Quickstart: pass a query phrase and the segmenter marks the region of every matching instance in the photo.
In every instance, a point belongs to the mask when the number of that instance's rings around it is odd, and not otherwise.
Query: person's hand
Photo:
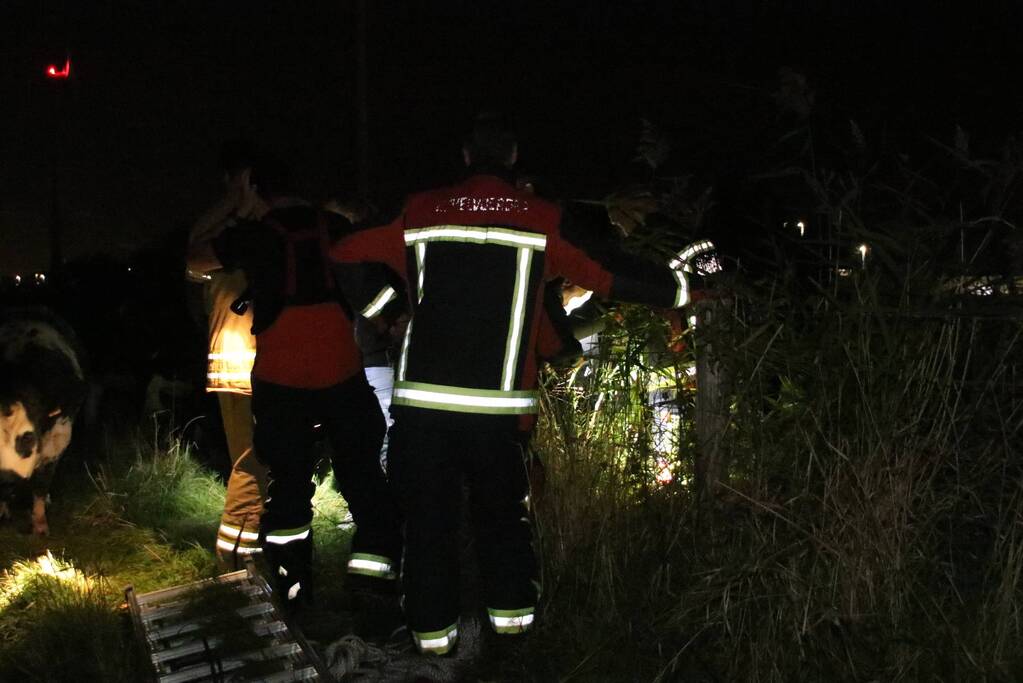
[[[246,169],[234,177],[230,184],[229,192],[236,191],[238,199],[235,210],[236,215],[240,218],[245,219],[259,220],[269,211],[269,207],[257,193],[257,188],[251,183],[251,169]]]
[[[391,338],[395,340],[401,339],[404,337],[407,326],[410,320],[410,317],[408,313],[401,313],[391,325],[389,331]]]
[[[657,200],[649,192],[640,191],[636,192],[618,193],[611,195],[604,200],[610,222],[618,228],[624,236],[629,236],[638,227],[645,224],[646,216],[657,209]]]

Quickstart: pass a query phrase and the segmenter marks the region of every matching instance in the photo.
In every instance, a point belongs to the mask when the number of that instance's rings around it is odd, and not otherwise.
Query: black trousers
[[[457,429],[430,427],[428,421],[403,419],[404,414],[398,414],[389,436],[389,469],[406,521],[406,540],[403,579],[407,620],[420,649],[431,650],[424,642],[442,642],[435,651],[442,653],[448,650],[445,636],[457,622],[459,610],[459,525],[463,496],[463,482],[468,490],[472,531],[478,556],[484,600],[495,631],[511,633],[525,630],[531,622],[538,595],[537,573],[528,518],[528,484],[520,435],[512,428],[492,430],[473,428]]]
[[[379,452],[385,431],[385,422],[378,403],[362,372],[344,382],[325,389],[298,389],[253,379],[254,448],[257,456],[268,468],[267,496],[260,525],[266,557],[275,573],[282,565],[289,579],[285,584],[310,578],[312,499],[315,488],[312,477],[316,461],[314,442],[323,434],[331,444],[333,472],[340,492],[347,502],[357,528],[352,543],[352,553],[384,560],[395,568],[399,566],[402,546],[400,515],[379,463]]]

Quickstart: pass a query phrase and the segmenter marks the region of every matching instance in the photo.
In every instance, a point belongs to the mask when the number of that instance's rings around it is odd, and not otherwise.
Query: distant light
[[[15,275],[14,277],[14,281],[16,286],[20,285],[22,281],[22,279],[20,275]]]
[[[655,476],[656,482],[662,485],[670,484],[674,478],[669,462],[664,458],[658,458],[656,462],[657,472]]]
[[[805,223],[801,220],[796,223],[796,227],[798,228],[800,236],[802,237],[805,236]]]
[[[40,284],[45,283],[46,277],[44,273],[34,273],[34,279],[36,284]]]
[[[62,69],[58,69],[56,65],[49,65],[46,70],[47,77],[53,79],[65,80],[69,78],[70,72],[70,61],[67,59]]]
[[[859,264],[861,268],[866,268],[866,256],[871,252],[871,247],[865,244],[861,244],[855,248],[858,253],[859,251]]]
[[[130,266],[127,267],[127,272],[132,272],[132,267]]]
[[[847,268],[841,268],[841,267],[836,269],[837,274],[841,277],[847,277],[851,275],[851,270]]]

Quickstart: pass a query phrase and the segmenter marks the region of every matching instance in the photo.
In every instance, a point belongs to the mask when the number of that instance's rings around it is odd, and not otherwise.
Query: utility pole
[[[367,4],[366,0],[357,0],[357,33],[356,37],[357,59],[357,75],[356,90],[357,112],[357,152],[358,164],[357,187],[360,198],[367,201],[369,193],[369,151],[368,106],[367,51],[367,35],[368,29]]]

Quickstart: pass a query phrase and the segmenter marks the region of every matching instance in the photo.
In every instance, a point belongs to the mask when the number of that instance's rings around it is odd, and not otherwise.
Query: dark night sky
[[[686,0],[543,2],[450,1],[370,2],[369,61],[373,196],[386,203],[410,191],[451,179],[458,171],[459,136],[481,105],[508,109],[519,126],[524,167],[548,178],[552,191],[599,197],[631,157],[644,116],[667,129],[696,172],[712,182],[716,161],[742,138],[744,107],[761,94],[745,86],[766,87],[781,65],[807,73],[821,100],[871,123],[887,119],[903,129],[950,136],[955,122],[983,137],[1018,128],[1023,104],[1014,72],[1020,61],[1018,13],[1004,10],[1013,3],[899,2],[819,0]],[[192,221],[217,195],[215,156],[221,140],[243,132],[266,142],[292,160],[311,199],[355,191],[354,0],[285,2],[58,0],[3,0],[0,17],[0,273],[40,269],[47,263],[51,168],[57,152],[68,259],[100,251],[122,255]],[[41,76],[46,64],[63,60],[65,49],[72,53],[74,75],[61,94]]]

